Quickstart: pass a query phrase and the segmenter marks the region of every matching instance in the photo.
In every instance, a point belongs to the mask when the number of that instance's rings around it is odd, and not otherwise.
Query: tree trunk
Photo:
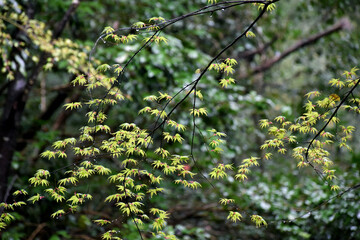
[[[0,122],[0,201],[6,201],[5,196],[10,168],[11,162],[16,145],[16,139],[22,115],[24,110],[26,99],[27,86],[27,82],[24,76],[18,71],[15,75],[15,79],[11,81],[8,87],[7,97],[2,116]]]

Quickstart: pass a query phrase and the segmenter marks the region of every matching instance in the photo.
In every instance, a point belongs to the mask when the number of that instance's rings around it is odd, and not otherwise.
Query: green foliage
[[[267,226],[267,223],[266,222],[261,216],[257,215],[252,215],[251,217],[251,221],[255,223],[257,227],[263,226],[261,225]]]
[[[149,85],[150,95],[146,92],[127,92],[128,83],[121,80],[129,72],[134,75],[131,62],[107,63],[96,62],[96,69],[82,63],[84,57],[76,44],[70,49],[61,41],[53,42],[50,36],[35,32],[30,38],[37,46],[52,54],[44,68],[51,71],[55,62],[73,55],[81,57],[70,61],[67,71],[78,74],[70,84],[89,94],[86,99],[65,103],[65,110],[75,110],[86,119],[77,137],[68,137],[52,142],[52,149],[44,149],[40,156],[55,165],[39,170],[28,181],[37,190],[27,201],[33,204],[45,198],[61,208],[49,215],[56,219],[75,216],[95,202],[111,210],[108,214],[94,216],[93,223],[100,225],[101,239],[119,239],[123,237],[148,235],[154,238],[177,239],[167,221],[170,217],[169,203],[162,203],[161,199],[165,199],[178,190],[185,196],[197,196],[215,191],[219,209],[228,208],[225,215],[219,215],[222,222],[228,220],[234,223],[245,220],[251,221],[256,228],[268,226],[266,206],[270,204],[276,214],[277,220],[281,222],[279,210],[282,200],[277,194],[270,203],[261,200],[253,192],[245,204],[238,190],[247,184],[248,180],[256,179],[259,166],[267,170],[272,161],[295,159],[299,171],[305,168],[318,174],[330,191],[346,191],[345,186],[338,181],[336,165],[332,156],[334,148],[351,150],[350,143],[355,134],[355,127],[346,123],[345,117],[335,114],[341,110],[359,113],[359,100],[354,94],[360,80],[356,76],[357,67],[344,72],[344,80],[330,79],[330,94],[323,94],[318,91],[312,91],[305,95],[304,113],[297,118],[295,114],[289,117],[282,113],[272,120],[262,119],[258,124],[267,134],[258,152],[235,154],[230,143],[234,135],[230,130],[232,123],[221,123],[221,131],[227,128],[228,135],[215,129],[203,131],[217,125],[212,121],[222,121],[213,116],[221,111],[221,105],[227,104],[225,96],[241,92],[236,67],[238,61],[232,58],[214,59],[208,65],[198,60],[186,66],[201,69],[194,76],[186,75],[185,79],[196,79],[183,87],[177,86],[174,93],[169,89],[156,92],[153,85]],[[171,51],[174,38],[160,31],[167,22],[164,17],[150,17],[147,22],[137,21],[130,26],[134,34],[123,33],[111,27],[105,27],[100,38],[117,49],[141,49],[146,46],[150,52]],[[242,100],[254,108],[254,112],[237,111],[245,116],[255,115],[270,104],[256,95],[250,93],[243,96]],[[130,106],[128,115],[118,117],[109,110],[121,105]],[[5,228],[7,224],[17,218],[7,212],[3,212],[0,218],[0,228]],[[12,210],[16,207],[29,207],[22,200],[11,204],[1,203],[5,211]],[[125,221],[129,236],[123,235],[115,224],[118,219]],[[255,4],[260,9],[275,10],[275,5],[271,1]],[[187,233],[183,230],[185,236],[208,238],[202,233]],[[19,197],[28,194],[26,190],[17,190],[12,195]],[[245,30],[244,35],[249,38],[257,37],[251,30]],[[261,131],[253,128],[250,136],[263,136]],[[144,60],[140,59],[139,69],[135,69],[135,73],[145,71],[141,68]],[[21,26],[29,24],[27,19],[23,20],[17,18]],[[308,237],[307,232],[296,232],[296,236]],[[208,83],[217,78],[219,87]],[[238,180],[232,183],[233,188],[225,186],[234,179]],[[157,66],[146,66],[156,73]],[[235,120],[224,114],[224,121]],[[253,205],[260,205],[257,210],[247,208]],[[209,79],[200,79],[205,74],[209,75]],[[155,60],[148,57],[148,61],[158,64]],[[284,226],[277,225],[279,229],[286,231]],[[139,101],[143,105],[135,104],[130,101]],[[94,191],[97,181],[101,186]],[[202,196],[204,202],[211,196]],[[8,79],[14,74],[9,70]],[[138,88],[147,89],[146,84]],[[163,59],[163,65],[170,64]],[[54,162],[63,164],[58,167]],[[209,0],[209,4],[218,4]],[[212,93],[209,87],[216,89]],[[136,56],[137,52],[129,58]]]
[[[226,218],[229,219],[234,222],[241,221],[242,215],[238,212],[230,211],[229,214],[230,215]]]

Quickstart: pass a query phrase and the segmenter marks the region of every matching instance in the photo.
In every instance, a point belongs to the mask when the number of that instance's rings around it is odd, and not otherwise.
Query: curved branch
[[[301,49],[302,48],[312,44],[315,44],[318,40],[331,34],[340,31],[340,30],[349,29],[349,21],[347,18],[343,18],[333,25],[331,26],[327,29],[323,31],[313,35],[305,39],[300,40],[290,47],[283,52],[279,55],[265,61],[265,62],[251,70],[249,73],[243,74],[238,78],[243,79],[255,74],[266,71],[274,65],[282,60],[291,54]]]

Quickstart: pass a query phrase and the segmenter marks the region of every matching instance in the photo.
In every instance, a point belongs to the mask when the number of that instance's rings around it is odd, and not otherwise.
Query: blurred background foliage
[[[282,114],[292,121],[301,114],[305,101],[304,94],[315,89],[328,93],[332,91],[327,83],[332,78],[337,78],[343,71],[359,65],[360,6],[356,0],[331,1],[327,0],[302,1],[290,0],[279,2],[275,11],[264,16],[254,28],[255,38],[244,38],[223,56],[238,59],[235,76],[236,86],[222,90],[217,83],[223,76],[209,73],[201,82],[199,88],[204,96],[204,101],[197,104],[208,107],[209,115],[196,123],[204,136],[197,132],[195,142],[196,149],[195,156],[197,164],[191,163],[190,168],[206,173],[219,162],[239,164],[241,160],[249,156],[261,156],[260,146],[267,136],[258,126],[258,121],[263,118],[272,118]],[[360,219],[359,192],[355,190],[321,205],[333,195],[312,169],[297,169],[295,161],[288,156],[278,156],[272,160],[261,163],[261,167],[253,169],[250,179],[242,185],[231,177],[223,181],[210,181],[215,185],[215,189],[199,175],[197,180],[203,183],[202,191],[192,191],[173,184],[171,175],[165,184],[166,192],[149,201],[149,207],[156,205],[169,210],[171,217],[166,230],[182,239],[360,239]],[[134,122],[142,127],[150,126],[154,120],[138,115],[138,111],[145,106],[144,97],[161,91],[173,95],[194,78],[196,69],[205,67],[207,62],[243,30],[258,14],[257,8],[249,5],[184,20],[166,29],[162,34],[170,40],[168,45],[148,47],[138,55],[128,69],[121,88],[129,99],[108,109],[108,125],[115,127],[124,122]],[[65,94],[64,104],[72,99],[85,100],[89,98],[88,92],[69,87],[69,81],[75,77],[66,71],[64,63],[59,62],[49,71],[41,71],[26,106],[17,140],[17,148],[11,163],[11,176],[18,176],[12,189],[20,189],[28,185],[28,180],[39,167],[55,171],[77,160],[47,161],[39,158],[39,154],[52,144],[54,140],[66,137],[77,137],[79,128],[85,123],[84,112],[67,112],[59,106],[47,120],[39,120],[45,110],[41,106],[41,91],[46,91],[46,107],[60,94]],[[106,228],[93,225],[92,219],[100,218],[116,219],[120,215],[102,201],[112,188],[103,177],[94,177],[78,187],[94,192],[94,198],[78,213],[51,220],[50,214],[58,209],[54,203],[45,199],[39,204],[29,206],[14,214],[17,219],[1,235],[2,239],[98,239]],[[61,37],[68,38],[82,46],[84,52],[88,54],[105,26],[117,28],[130,26],[134,23],[158,16],[168,19],[183,15],[206,5],[206,0],[189,1],[185,0],[89,1],[83,0],[72,15]],[[359,136],[355,132],[353,140],[354,152],[345,152],[333,148],[333,158],[337,166],[339,185],[344,188],[358,183],[360,166]],[[64,15],[72,2],[62,0],[14,1],[26,10],[33,10],[33,18],[46,23],[46,29],[53,30]],[[114,46],[110,43],[100,41],[92,56],[105,64],[124,63],[140,45],[140,41],[127,45]],[[247,220],[234,224],[226,220],[227,212],[217,203],[220,197],[235,198],[245,214],[261,214],[268,222],[268,228],[257,228]],[[209,137],[205,130],[214,128],[227,134],[223,155],[209,153],[205,147],[203,137]],[[305,46],[297,48],[277,62],[277,58],[298,42],[325,31],[341,20],[346,25]],[[139,239],[138,232],[129,220],[120,218],[115,224],[121,232],[124,239]],[[191,120],[187,110],[193,102],[189,101],[176,110],[177,121],[189,125]],[[173,145],[169,148],[186,156],[190,151],[190,145]],[[96,159],[108,167],[116,169],[119,164],[110,159]],[[355,127],[359,117],[340,115]],[[1,72],[1,87],[7,83],[6,76]],[[257,68],[272,62],[267,69],[256,72]],[[6,104],[5,94],[0,94],[0,105]],[[29,134],[34,126],[42,126],[33,134]],[[32,49],[32,54],[40,55],[39,49]],[[190,141],[191,134],[190,130],[184,138]],[[46,86],[41,86],[41,79],[46,80]]]

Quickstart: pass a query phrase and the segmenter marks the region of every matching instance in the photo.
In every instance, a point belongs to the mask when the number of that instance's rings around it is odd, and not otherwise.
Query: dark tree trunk
[[[9,83],[8,87],[7,96],[2,115],[0,122],[0,201],[5,201],[5,196],[10,168],[11,162],[16,145],[16,139],[22,115],[24,110],[26,99],[27,86],[27,82],[24,76],[20,72],[16,72],[14,80]]]

